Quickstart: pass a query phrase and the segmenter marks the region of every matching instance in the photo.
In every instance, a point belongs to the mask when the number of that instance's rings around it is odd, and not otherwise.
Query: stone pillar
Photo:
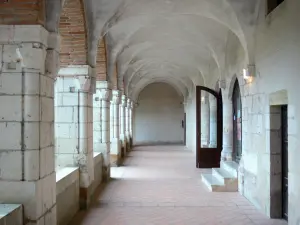
[[[209,96],[209,107],[210,117],[209,115],[210,121],[210,130],[209,128],[210,133],[209,138],[210,136],[209,143],[209,147],[212,148],[216,148],[217,146],[217,110],[217,100],[215,96],[211,94]]]
[[[111,166],[119,166],[121,157],[121,147],[120,142],[119,123],[119,115],[120,95],[120,91],[116,90],[113,90],[112,94],[111,109],[110,122],[111,122],[110,126],[111,132],[111,139],[110,137],[111,143],[110,160]]]
[[[201,146],[206,147],[208,147],[209,143],[210,125],[210,110],[208,97],[204,91],[205,95],[206,96],[202,96],[201,103],[201,141]]]
[[[233,147],[233,124],[232,117],[233,113],[232,108],[232,101],[228,99],[224,98],[226,99],[223,98],[223,147],[221,155],[221,160],[224,161],[232,161]],[[223,96],[228,96],[228,94],[224,91],[222,92]]]
[[[57,42],[60,37],[56,34],[50,34],[40,25],[21,26],[15,25],[0,25],[0,107],[0,199],[0,203],[17,204],[23,204],[24,208],[24,225],[42,224],[49,225],[56,225],[56,182],[54,148],[54,80],[57,74],[59,58]]]
[[[125,134],[126,128],[125,130],[126,124],[126,115],[127,99],[125,95],[122,95],[122,97],[120,107],[120,138],[123,151],[124,151],[123,156],[125,156],[126,152],[126,132]]]
[[[130,145],[130,116],[129,118],[130,113],[131,101],[128,97],[127,102],[127,106],[125,108],[125,131],[126,141],[127,145],[126,143],[127,148],[126,150],[127,152],[131,150]]]
[[[99,98],[100,103],[99,104],[100,122],[99,127],[100,125],[100,136],[98,140],[101,142],[96,144],[94,151],[99,152],[101,152],[103,156],[103,180],[107,182],[110,178],[110,103],[112,91],[111,90],[110,84],[106,81],[97,81],[96,86],[96,94]]]
[[[57,168],[72,166],[78,166],[80,171],[80,207],[84,209],[87,208],[90,203],[92,193],[91,192],[91,185],[94,179],[93,143],[93,99],[93,95],[90,90],[91,77],[90,74],[92,69],[88,66],[74,66],[60,69],[59,76],[56,81],[55,103],[55,135]]]
[[[133,115],[134,103],[135,102],[131,101],[129,112],[129,134],[130,138],[129,143],[130,143],[130,147],[132,150],[133,135]]]

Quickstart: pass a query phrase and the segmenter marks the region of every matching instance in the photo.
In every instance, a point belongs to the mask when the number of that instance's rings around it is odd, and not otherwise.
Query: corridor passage
[[[147,147],[136,147],[128,156],[122,167],[116,168],[112,168],[112,181],[107,184],[98,196],[90,210],[86,212],[81,211],[69,225],[168,225],[242,225],[286,225],[286,222],[279,220],[270,220],[260,213],[243,197],[237,193],[214,193],[207,191],[201,181],[201,174],[204,170],[195,169],[195,157],[192,152],[186,150],[181,146],[151,146]]]

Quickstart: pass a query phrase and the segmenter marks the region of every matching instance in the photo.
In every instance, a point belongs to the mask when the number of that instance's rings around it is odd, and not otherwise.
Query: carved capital
[[[91,83],[91,77],[87,76],[77,76],[78,81],[79,79],[80,86],[80,90],[85,92],[89,92],[90,91]]]
[[[111,89],[99,89],[98,91],[100,99],[106,101],[110,101],[111,97]]]
[[[112,103],[116,105],[120,104],[121,95],[120,91],[116,90],[113,90],[112,93]]]
[[[131,99],[127,98],[127,108],[131,108],[132,104],[132,103]]]
[[[122,95],[121,100],[121,105],[124,107],[128,106],[127,105],[127,99],[126,95]]]

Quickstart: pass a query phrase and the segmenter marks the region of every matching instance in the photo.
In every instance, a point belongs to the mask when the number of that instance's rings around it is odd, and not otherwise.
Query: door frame
[[[240,137],[241,135],[241,147],[240,145],[241,150],[241,154],[239,159],[237,159],[237,151],[236,147],[237,141],[237,127],[235,127],[235,123],[237,124],[234,119],[236,106],[235,105],[236,101],[234,98],[235,92],[236,94],[236,89],[238,88],[240,100],[241,107],[240,111],[241,115],[240,114],[241,121],[242,119],[242,101],[241,96],[242,98],[240,86],[237,78],[236,81],[234,83],[232,95],[232,119],[233,137],[232,135],[233,141],[233,148],[232,157],[235,162],[239,163],[240,160],[242,156],[242,120],[240,123],[241,123],[241,128],[240,126],[241,131],[239,132],[241,132]]]
[[[202,86],[196,86],[196,167],[199,168],[207,168],[220,167],[221,154],[222,148],[222,142],[221,144],[219,140],[223,140],[219,137],[223,135],[222,134],[223,129],[222,128],[221,130],[219,125],[222,120],[222,111],[218,109],[222,103],[220,97],[221,95],[215,91],[209,88]],[[215,148],[201,148],[201,91],[205,91],[211,94],[216,98],[217,102],[217,147]]]

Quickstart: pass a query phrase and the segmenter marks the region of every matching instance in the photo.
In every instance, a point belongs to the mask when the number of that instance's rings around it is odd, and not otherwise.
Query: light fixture
[[[205,97],[203,97],[205,96],[201,97],[201,102],[204,103],[205,101]]]
[[[252,80],[255,75],[255,66],[253,65],[248,65],[247,68],[243,69],[243,77],[246,81],[251,82]]]

